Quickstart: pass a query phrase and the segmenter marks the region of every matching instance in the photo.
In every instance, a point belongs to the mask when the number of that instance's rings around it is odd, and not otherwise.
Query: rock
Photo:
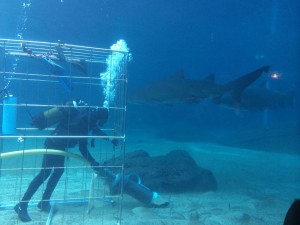
[[[125,162],[124,166],[125,174],[134,173],[138,174],[142,180],[143,184],[151,189],[161,192],[176,192],[199,191],[201,192],[217,190],[217,184],[212,172],[206,169],[199,167],[193,158],[185,150],[174,150],[165,155],[153,157],[151,157],[146,151],[141,150],[125,154]],[[118,165],[122,162],[119,156],[118,158],[113,159],[106,162],[107,165]]]
[[[292,204],[288,210],[288,212],[286,214],[284,221],[284,225],[299,225],[300,223],[300,199],[296,199]]]

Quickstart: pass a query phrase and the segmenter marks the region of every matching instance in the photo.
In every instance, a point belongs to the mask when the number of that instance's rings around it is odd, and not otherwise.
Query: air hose
[[[124,175],[123,179],[123,188],[124,192],[134,198],[148,206],[153,207],[167,207],[169,202],[159,205],[155,204],[151,201],[158,197],[158,194],[142,184],[140,179],[138,175],[132,173],[128,175]],[[51,149],[30,149],[28,150],[22,150],[3,153],[0,154],[0,158],[3,159],[15,157],[20,156],[26,156],[42,154],[59,155],[74,158],[85,163],[86,164],[90,165],[90,162],[83,158],[83,157],[76,154],[59,150]],[[113,192],[115,191],[114,189],[122,183],[121,181],[122,175],[120,174],[114,174],[112,171],[105,167],[103,168],[99,167],[97,175],[105,178],[109,178],[110,182],[112,182],[110,186],[111,186]]]

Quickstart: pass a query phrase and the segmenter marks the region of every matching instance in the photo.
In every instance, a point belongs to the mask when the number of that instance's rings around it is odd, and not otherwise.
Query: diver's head
[[[90,111],[90,115],[89,119],[90,125],[92,128],[100,126],[102,126],[107,122],[108,118],[108,109],[106,108],[94,108]]]

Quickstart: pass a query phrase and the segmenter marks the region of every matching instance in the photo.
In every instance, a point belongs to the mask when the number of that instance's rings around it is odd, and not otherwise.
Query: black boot
[[[15,212],[17,213],[20,220],[24,222],[32,221],[31,220],[31,219],[29,215],[28,216],[27,207],[28,206],[24,207],[26,206],[21,206],[19,202],[14,208]]]
[[[51,205],[49,201],[50,200],[43,200],[39,202],[37,206],[41,211],[48,212],[48,214],[51,210]]]

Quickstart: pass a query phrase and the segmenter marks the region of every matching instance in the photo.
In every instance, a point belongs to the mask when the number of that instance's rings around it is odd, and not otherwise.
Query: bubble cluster
[[[123,57],[127,57],[127,54],[123,54],[129,52],[126,41],[120,39],[117,43],[112,45],[110,49],[114,51],[106,58],[106,71],[100,74],[101,82],[102,88],[103,86],[104,101],[103,106],[107,108],[114,102],[116,93],[117,78],[119,77],[122,72],[122,67],[124,60],[127,60]]]

